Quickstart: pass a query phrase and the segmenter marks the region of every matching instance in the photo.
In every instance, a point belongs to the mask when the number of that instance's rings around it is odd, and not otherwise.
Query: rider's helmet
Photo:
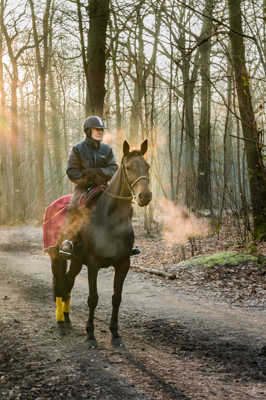
[[[105,129],[104,123],[103,122],[101,118],[97,116],[90,116],[84,121],[83,128],[85,134],[89,137],[91,136],[91,128],[101,129]]]

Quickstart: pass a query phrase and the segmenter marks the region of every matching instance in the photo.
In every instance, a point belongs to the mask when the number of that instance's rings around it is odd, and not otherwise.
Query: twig
[[[135,269],[141,272],[144,272],[159,276],[161,276],[170,280],[176,279],[176,274],[172,273],[173,274],[162,271],[150,268],[141,267],[137,266],[131,266]]]

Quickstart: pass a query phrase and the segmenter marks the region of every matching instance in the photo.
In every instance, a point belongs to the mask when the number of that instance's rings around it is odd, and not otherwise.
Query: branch
[[[31,37],[31,35],[29,32],[28,38],[26,43],[17,53],[15,57],[15,60],[18,60],[21,55],[25,50],[30,49],[35,47],[35,44],[31,45],[28,45],[29,42]]]
[[[32,22],[33,34],[35,45],[36,59],[39,73],[41,73],[42,69],[41,57],[40,50],[38,43],[39,43],[39,39],[37,29],[36,21],[36,17],[35,13],[33,0],[29,0],[29,2],[31,10]]]
[[[220,20],[219,20],[213,17],[211,17],[207,14],[201,12],[194,8],[195,7],[190,6],[182,1],[181,0],[177,0],[177,2],[184,6],[184,7],[189,9],[196,13],[197,14],[202,16],[215,22],[219,25],[221,25],[225,27],[231,32],[243,37],[247,38],[254,41],[254,37],[242,33],[234,30],[230,28],[231,27]]]
[[[65,57],[59,54],[59,52],[57,52],[57,56],[61,59],[65,61],[69,61],[77,59],[81,57],[81,52],[79,55],[71,57]]]
[[[250,139],[242,137],[237,136],[230,134],[230,136],[235,138],[250,142],[257,144],[258,144],[257,141]],[[266,147],[266,145],[265,145],[261,143],[259,143],[259,146]]]

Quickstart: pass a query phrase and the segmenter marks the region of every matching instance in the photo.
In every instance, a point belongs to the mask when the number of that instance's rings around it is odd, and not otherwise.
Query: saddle
[[[44,251],[48,251],[50,248],[55,246],[59,238],[67,213],[68,209],[72,196],[71,194],[60,197],[52,203],[46,208],[43,220],[43,239]],[[106,188],[105,184],[100,186],[89,188],[87,192],[82,195],[79,202],[79,208],[91,208],[92,206]]]
[[[93,205],[94,201],[95,200],[99,198],[99,197],[106,188],[108,186],[104,185],[99,185],[101,186],[93,187],[89,187],[87,191],[84,196],[84,203],[85,207],[89,208]],[[81,205],[82,200],[81,198],[80,205]]]

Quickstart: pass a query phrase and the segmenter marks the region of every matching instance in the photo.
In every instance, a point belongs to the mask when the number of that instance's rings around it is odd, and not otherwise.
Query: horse
[[[70,324],[70,298],[75,279],[81,270],[83,265],[87,265],[89,293],[88,299],[89,315],[86,327],[88,341],[91,347],[97,346],[94,330],[94,314],[98,303],[97,278],[99,269],[113,266],[115,270],[114,281],[114,289],[112,299],[112,314],[109,328],[112,335],[112,342],[116,345],[123,346],[123,342],[118,332],[118,316],[124,282],[130,267],[130,255],[134,242],[134,233],[132,225],[132,200],[134,199],[140,207],[147,206],[153,197],[149,187],[149,165],[144,157],[148,147],[148,140],[143,141],[139,150],[130,150],[130,146],[125,139],[123,146],[123,154],[120,166],[107,187],[103,192],[91,210],[85,215],[85,219],[80,229],[78,237],[78,253],[71,257],[69,269],[66,260],[59,255],[51,255],[51,267],[53,275],[54,291],[56,302],[56,321],[60,326]]]

